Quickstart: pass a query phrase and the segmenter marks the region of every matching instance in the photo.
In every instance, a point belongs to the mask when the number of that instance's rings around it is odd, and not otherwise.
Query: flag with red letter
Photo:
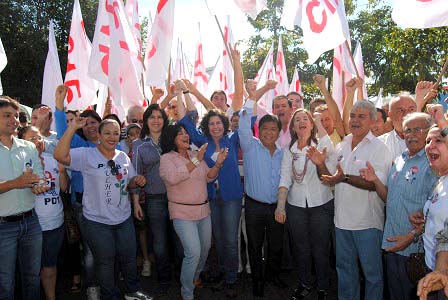
[[[291,81],[291,83],[289,89],[290,93],[292,91],[302,94],[302,89],[300,80],[297,68],[297,65],[294,70],[293,77]]]
[[[139,80],[134,63],[138,54],[138,49],[136,44],[124,11],[122,0],[100,0],[93,44],[93,48],[89,64],[89,75],[101,82],[109,87],[111,96],[117,106],[121,106],[125,110],[129,107],[135,105],[141,105],[143,98],[142,91],[139,84]]]
[[[289,29],[293,29],[295,25],[301,27],[303,32],[303,40],[305,48],[308,54],[308,58],[307,63],[310,64],[314,63],[322,53],[335,48],[343,43],[349,36],[349,29],[345,12],[344,0],[285,0],[281,21],[281,25]]]
[[[266,8],[266,0],[234,0],[234,1],[239,8],[245,13],[249,15],[254,21],[258,15],[262,10]]]
[[[354,51],[354,61],[359,74],[359,77],[363,80],[362,89],[363,99],[368,99],[367,91],[366,87],[365,76],[363,61],[362,51],[360,42],[358,41]],[[357,92],[361,92],[358,89]]]
[[[280,95],[285,95],[288,93],[289,89],[289,85],[288,81],[286,65],[284,56],[283,52],[282,39],[282,35],[279,35],[278,49],[277,52],[275,71],[276,76],[275,77],[277,84],[275,88],[275,93],[274,91],[275,96]]]
[[[274,43],[272,43],[271,46],[263,63],[254,80],[257,82],[257,88],[264,86],[268,80],[274,80],[275,76],[274,57]],[[260,99],[258,103],[261,108],[268,112],[272,112],[272,101],[274,97],[274,90],[270,90],[264,94]]]
[[[193,84],[196,88],[200,92],[205,95],[208,90],[208,78],[205,67],[205,63],[203,58],[202,41],[201,43],[200,29],[199,31],[199,36],[198,43],[196,49],[194,64],[193,75],[193,81],[192,79]],[[193,96],[191,97],[195,100],[198,112],[202,112],[203,105]]]
[[[146,80],[146,84],[159,87],[164,87],[170,63],[171,48],[173,36],[174,20],[174,14],[175,0],[159,0],[157,8],[157,12],[151,29],[150,38],[148,38],[148,43],[146,49],[145,58]]]
[[[88,68],[91,51],[91,43],[88,38],[85,31],[79,0],[74,0],[72,19],[68,44],[68,52],[67,65],[65,79],[65,84],[68,88],[68,90],[66,98],[67,108],[73,110],[84,109],[89,106],[95,104],[97,87],[97,83],[88,74]]]
[[[448,4],[446,0],[395,0],[394,7],[392,13],[392,20],[400,26],[407,28],[426,28],[448,26]]]
[[[333,68],[332,94],[332,95],[339,108],[340,112],[342,112],[343,106],[345,99],[346,94],[345,89],[345,83],[349,81],[352,78],[353,74],[352,72],[356,73],[354,70],[353,64],[351,63],[349,48],[348,50],[345,42],[334,49]],[[348,66],[352,66],[351,68]]]
[[[56,41],[54,30],[54,25],[52,20],[50,20],[49,30],[48,47],[48,52],[45,64],[43,79],[42,94],[41,103],[48,105],[54,112],[55,108],[55,93],[57,86],[62,85],[63,82]]]
[[[0,74],[6,66],[7,64],[7,58],[2,42],[0,37]],[[3,93],[3,88],[0,79],[0,95],[4,94]]]

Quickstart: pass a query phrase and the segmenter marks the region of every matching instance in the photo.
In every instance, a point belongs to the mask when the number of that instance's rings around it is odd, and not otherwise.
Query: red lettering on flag
[[[68,50],[68,54],[70,54],[74,49],[74,42],[72,37],[70,35],[69,37],[69,41]]]
[[[67,73],[71,71],[76,69],[76,68],[75,64],[71,63],[69,62],[71,61],[67,61],[67,65],[66,72]]]
[[[320,6],[320,2],[317,0],[312,0],[307,4],[306,9],[306,13],[308,17],[310,25],[310,29],[314,32],[316,33],[320,33],[325,29],[327,21],[327,17],[326,12],[325,10],[322,10],[322,19],[321,23],[317,23],[317,22],[314,17],[313,13],[313,9]]]
[[[81,98],[80,84],[79,80],[68,80],[70,81],[66,81],[65,84],[69,88],[67,92],[67,102],[70,103],[73,99],[73,94],[72,87],[73,85],[76,89],[78,98]]]
[[[110,50],[108,46],[99,44],[99,51],[106,54],[104,56],[101,60],[101,67],[105,75],[108,75],[108,70],[109,54],[109,50]]]
[[[115,0],[112,4],[113,5],[108,4],[108,0],[106,0],[106,11],[112,14],[113,14],[114,18],[114,22],[115,28],[119,28],[119,20],[117,14],[115,10],[116,7],[118,7],[118,4]]]
[[[164,7],[168,1],[169,0],[160,0],[157,7],[157,12],[159,15],[161,11]]]

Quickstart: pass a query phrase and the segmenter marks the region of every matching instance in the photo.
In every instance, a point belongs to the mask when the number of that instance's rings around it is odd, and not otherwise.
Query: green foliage
[[[67,58],[67,44],[73,7],[73,0],[48,1],[44,0],[1,0],[0,5],[0,34],[8,59],[8,64],[1,74],[2,81],[5,94],[18,99],[23,103],[31,106],[36,103],[40,103],[43,73],[48,47],[48,30],[50,18],[55,21],[55,32],[62,72],[65,73]],[[87,35],[92,39],[98,4],[98,0],[84,0],[80,3]]]

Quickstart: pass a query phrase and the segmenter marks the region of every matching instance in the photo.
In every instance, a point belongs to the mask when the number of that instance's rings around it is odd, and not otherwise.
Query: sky
[[[178,37],[182,42],[183,50],[188,59],[193,63],[196,48],[199,36],[199,23],[200,28],[204,59],[206,67],[214,66],[223,48],[222,38],[214,16],[209,13],[205,0],[176,0],[175,7],[174,35],[172,49],[172,56],[174,60],[176,56],[177,43]],[[247,16],[235,7],[233,0],[208,0],[210,9],[220,11],[217,15],[219,22],[223,28],[226,20],[226,15],[230,13],[230,26],[235,41],[246,39],[254,33],[254,29],[247,21]],[[153,18],[154,18],[158,0],[139,0],[139,11],[140,17],[148,16],[150,11]],[[222,6],[223,3],[227,5],[224,9]]]

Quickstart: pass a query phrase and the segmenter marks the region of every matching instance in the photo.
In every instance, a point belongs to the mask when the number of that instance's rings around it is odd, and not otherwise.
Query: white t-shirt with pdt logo
[[[136,174],[132,164],[128,156],[120,150],[116,150],[113,159],[116,169],[114,171],[108,164],[108,159],[101,154],[97,148],[76,148],[70,150],[71,161],[70,166],[73,170],[80,171],[83,176],[83,180],[84,192],[82,201],[83,205],[83,216],[89,220],[109,225],[114,225],[122,223],[130,217],[131,211],[130,202],[128,198],[127,186],[129,182]]]

